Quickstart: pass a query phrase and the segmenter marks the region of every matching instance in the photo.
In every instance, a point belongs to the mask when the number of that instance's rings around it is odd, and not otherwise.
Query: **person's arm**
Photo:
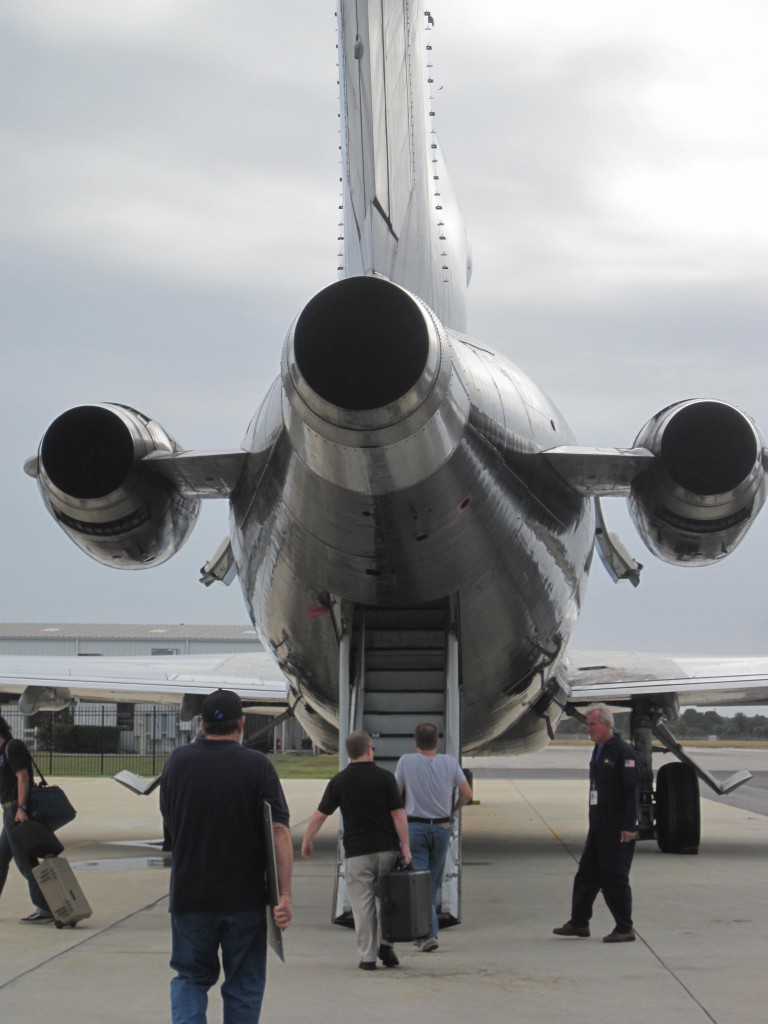
[[[403,764],[403,758],[401,757],[398,761],[394,774],[400,795],[403,796],[405,791],[405,782]]]
[[[620,832],[620,843],[627,843],[636,840],[638,836],[637,827],[639,812],[638,802],[640,781],[634,752],[629,748],[624,750],[624,756],[619,770],[624,802],[623,826]]]
[[[27,820],[28,814],[23,808],[27,808],[31,789],[31,782],[29,772],[27,768],[22,768],[15,772],[17,780],[17,795],[18,805],[15,817],[15,821],[19,822]]]
[[[292,918],[292,876],[293,852],[290,831],[286,825],[276,824],[272,826],[275,847],[279,901],[274,910],[274,916],[275,922],[279,928],[283,929],[287,928]]]
[[[308,824],[302,842],[301,851],[303,858],[311,858],[313,851],[313,844],[312,840],[327,819],[328,816],[324,814],[320,811],[316,810],[310,819]]]
[[[454,810],[455,814],[461,807],[470,803],[473,798],[473,792],[466,778],[458,783],[458,796]]]
[[[402,856],[406,865],[411,864],[412,858],[409,843],[409,837],[406,811],[402,808],[390,811],[400,844]]]

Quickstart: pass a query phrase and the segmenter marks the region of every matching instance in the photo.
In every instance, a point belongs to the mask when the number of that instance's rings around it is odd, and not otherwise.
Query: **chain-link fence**
[[[197,734],[198,720],[180,721],[177,708],[153,705],[109,704],[89,704],[84,702],[62,712],[41,712],[29,717],[21,715],[16,707],[6,706],[1,710],[15,737],[23,740],[31,752],[40,771],[46,776],[112,776],[124,769],[150,779],[160,774],[169,755],[176,746],[188,743]],[[248,715],[246,719],[246,737],[262,729],[268,718]],[[271,748],[272,736],[269,730],[255,746],[266,751]]]

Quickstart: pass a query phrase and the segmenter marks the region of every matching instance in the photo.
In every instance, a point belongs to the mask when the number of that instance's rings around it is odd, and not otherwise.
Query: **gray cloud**
[[[5,209],[0,228],[4,353],[0,447],[6,544],[0,614],[5,620],[245,621],[238,589],[203,590],[196,573],[228,527],[225,505],[211,502],[187,546],[170,564],[150,572],[116,573],[87,560],[55,529],[20,466],[54,416],[79,401],[118,400],[151,413],[189,448],[237,446],[259,400],[277,373],[283,334],[310,295],[336,277],[339,172],[335,32],[332,7],[186,2],[155,0],[127,5],[33,0],[0,9],[0,81],[5,99],[0,124]],[[533,9],[496,0],[479,5],[435,0],[434,62],[436,120],[473,242],[474,274],[469,300],[471,333],[507,354],[552,395],[583,444],[628,445],[651,414],[678,398],[710,394],[738,404],[766,426],[767,222],[756,170],[768,161],[765,65],[749,38],[765,38],[763,12],[713,1],[691,21],[688,2],[612,5],[592,0],[576,5],[544,0]],[[762,594],[768,532],[760,521],[730,560],[709,570],[673,570],[645,554],[620,502],[611,502],[606,515],[647,568],[640,590],[611,585],[596,562],[578,640],[582,645],[718,653],[764,653]]]

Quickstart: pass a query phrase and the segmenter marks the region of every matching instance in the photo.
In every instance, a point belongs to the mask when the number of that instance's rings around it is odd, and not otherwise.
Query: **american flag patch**
[[[624,764],[626,768],[635,768],[636,764],[635,760],[625,760]]]

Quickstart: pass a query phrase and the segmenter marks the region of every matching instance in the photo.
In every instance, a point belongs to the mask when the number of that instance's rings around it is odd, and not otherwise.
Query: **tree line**
[[[768,716],[759,714],[749,715],[739,712],[731,717],[724,716],[711,709],[702,712],[690,706],[682,712],[678,720],[670,724],[671,731],[680,739],[707,739],[714,737],[719,740],[736,739],[768,739]],[[557,728],[557,737],[586,735],[584,725],[574,717],[563,717]],[[629,725],[630,713],[626,712],[615,715],[615,730],[629,737]]]

